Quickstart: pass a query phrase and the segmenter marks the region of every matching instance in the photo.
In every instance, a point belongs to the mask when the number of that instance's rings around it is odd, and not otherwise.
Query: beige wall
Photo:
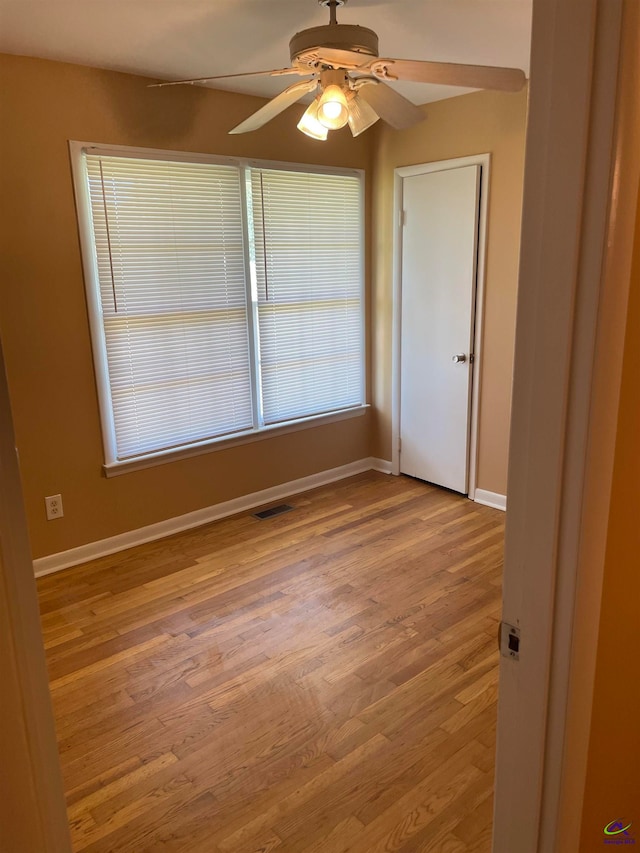
[[[291,129],[297,106],[252,135],[230,137],[225,131],[261,105],[260,99],[193,87],[148,90],[145,78],[73,65],[22,57],[0,56],[0,117],[4,130],[0,142],[0,195],[12,201],[0,210],[3,274],[0,286],[0,330],[4,345],[34,558],[56,553],[371,455],[390,459],[391,230],[393,167],[483,152],[493,153],[478,486],[504,494],[505,488],[526,95],[474,94],[429,105],[425,124],[406,132],[393,132],[381,122],[374,131],[354,140],[346,129],[320,144]],[[103,453],[68,150],[69,139],[364,168],[367,172],[367,211],[375,197],[374,216],[368,216],[368,244],[375,246],[375,286],[367,307],[372,414],[105,479],[102,471]],[[48,523],[44,510],[44,495],[62,493],[65,518]]]
[[[148,90],[145,78],[43,60],[6,56],[0,58],[0,122],[2,126],[0,182],[3,271],[0,293],[0,329],[4,345],[34,557],[64,550],[369,456],[368,415],[107,479],[102,474],[103,455],[67,140],[120,144],[368,168],[371,135],[353,139],[348,129],[335,134],[323,145],[291,130],[295,115],[285,114],[252,135],[228,136],[226,131],[263,104],[259,99],[192,87]],[[58,493],[63,495],[65,518],[47,523],[43,496]]]
[[[633,822],[632,835],[640,844],[640,621],[637,614],[640,601],[640,499],[638,488],[640,477],[640,396],[638,392],[638,362],[640,358],[640,112],[637,105],[640,82],[640,6],[633,0],[625,0],[617,101],[615,175],[604,275],[606,292],[600,306],[601,323],[606,324],[608,336],[600,342],[595,364],[594,407],[598,405],[607,421],[606,428],[594,417],[592,424],[592,441],[587,461],[592,472],[595,468],[594,487],[600,489],[595,509],[603,506],[603,497],[610,497],[601,583],[602,597],[594,576],[589,596],[578,597],[575,643],[580,650],[594,642],[584,638],[589,629],[596,643],[593,697],[586,696],[579,680],[584,672],[586,685],[591,683],[582,656],[574,652],[573,703],[569,707],[569,731],[584,727],[584,711],[576,703],[591,707],[590,726],[579,849],[581,853],[593,853],[602,849],[603,827],[611,821],[622,819]],[[615,429],[615,450],[610,485],[597,476],[609,429]],[[606,369],[619,343],[623,342],[621,378],[617,405],[599,391],[607,383],[618,389],[618,374]],[[593,574],[588,553],[580,567],[590,581]],[[619,308],[629,294],[625,312]],[[593,606],[594,600],[600,604],[599,615]],[[617,306],[614,314],[611,309],[611,301]]]
[[[640,356],[640,194],[638,194],[634,255],[627,321],[620,402],[617,418],[617,435],[603,584],[588,760],[584,800],[580,852],[595,851],[602,849],[603,827],[611,821],[622,819],[633,822],[633,836],[640,839],[640,656],[640,621],[637,616],[640,599],[640,499],[638,495],[640,476],[640,396],[638,392],[637,367]]]
[[[517,94],[481,92],[426,105],[427,121],[402,133],[378,124],[374,154],[373,226],[376,238],[372,254],[372,280],[374,312],[373,341],[373,401],[374,405],[372,455],[387,459],[391,458],[391,390],[393,170],[398,167],[488,152],[492,154],[488,225],[488,235],[479,435],[477,487],[506,495],[506,483],[521,210],[527,97],[525,91]]]

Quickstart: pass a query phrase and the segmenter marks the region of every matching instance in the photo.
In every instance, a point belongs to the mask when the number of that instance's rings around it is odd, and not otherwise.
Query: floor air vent
[[[265,519],[273,517],[287,512],[293,510],[293,506],[286,504],[282,504],[277,506],[266,509],[253,514],[255,518],[260,519]]]

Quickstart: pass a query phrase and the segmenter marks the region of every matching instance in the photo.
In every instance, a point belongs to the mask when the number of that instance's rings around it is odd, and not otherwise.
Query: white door
[[[402,185],[403,217],[401,293],[400,395],[400,471],[464,494],[468,492],[468,473],[473,340],[478,236],[480,165],[469,165],[405,177]]]

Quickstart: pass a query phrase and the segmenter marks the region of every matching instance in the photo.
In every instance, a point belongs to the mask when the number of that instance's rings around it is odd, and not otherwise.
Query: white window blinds
[[[88,154],[86,163],[102,319],[117,458],[124,459],[250,428],[253,422],[244,261],[242,197],[238,167],[217,164],[153,160]]]
[[[201,443],[273,429],[281,424],[364,406],[363,177],[358,171],[282,166],[144,149],[102,148],[71,143],[107,468],[126,468],[138,460]]]
[[[364,402],[363,341],[363,304],[361,182],[358,176],[264,169],[251,169],[252,212],[256,267],[262,407],[264,422],[270,424],[358,405]]]

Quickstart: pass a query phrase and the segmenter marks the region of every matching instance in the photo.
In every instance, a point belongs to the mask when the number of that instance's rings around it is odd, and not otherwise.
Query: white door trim
[[[574,644],[577,589],[588,583],[597,620],[600,592],[595,572],[589,577],[579,557],[587,535],[588,481],[595,463],[588,456],[594,407],[594,353],[607,319],[607,289],[601,273],[607,245],[622,0],[581,0],[579,16],[570,0],[534,0],[531,85],[526,157],[509,474],[503,608],[504,620],[521,628],[520,661],[501,659],[493,853],[552,853],[577,853],[588,742],[593,672],[583,671],[580,743],[574,743],[573,761],[567,762],[567,738],[575,720],[568,726],[569,689],[579,651]],[[613,457],[615,430],[612,437],[598,436],[598,465],[606,468]],[[621,357],[605,351],[610,387],[619,382]],[[573,803],[566,803],[564,792],[570,777],[576,793]],[[595,523],[607,526],[607,512],[601,512]],[[591,644],[598,632],[591,630]]]
[[[482,359],[481,355],[485,281],[487,222],[491,155],[487,153],[396,168],[394,172],[393,274],[392,343],[392,474],[400,474],[400,454],[399,450],[401,382],[400,377],[401,353],[402,248],[402,234],[403,222],[402,191],[404,178],[429,173],[475,165],[481,165],[477,270],[474,309],[474,359],[472,367],[472,384],[469,451],[469,497],[473,500],[476,490],[476,473],[477,469],[479,401]]]

